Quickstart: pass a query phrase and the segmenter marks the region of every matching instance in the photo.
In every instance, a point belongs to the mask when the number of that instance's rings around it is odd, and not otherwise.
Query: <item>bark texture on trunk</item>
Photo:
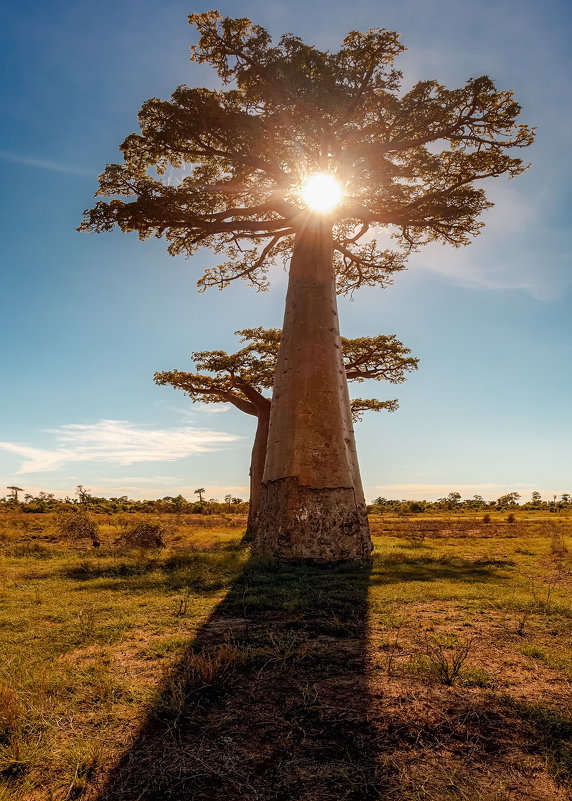
[[[331,227],[314,214],[315,219],[297,235],[291,263],[283,330],[275,377],[260,509],[253,548],[255,552],[289,560],[334,561],[367,559],[372,551],[362,486],[359,472],[339,330],[332,258],[333,254]]]
[[[261,487],[266,457],[270,412],[270,402],[265,406],[261,406],[257,411],[257,427],[251,456],[250,475],[250,487],[249,510],[246,533],[244,539],[248,541],[252,540],[255,534],[260,510],[261,498]]]

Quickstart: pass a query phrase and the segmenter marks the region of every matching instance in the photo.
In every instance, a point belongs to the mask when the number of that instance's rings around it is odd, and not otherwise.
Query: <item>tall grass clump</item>
[[[10,778],[19,775],[24,769],[24,764],[21,757],[21,750],[22,709],[16,691],[12,688],[0,683],[0,775]]]
[[[76,541],[84,539],[90,539],[94,548],[99,548],[101,544],[99,536],[99,526],[88,512],[81,508],[65,509],[58,512],[55,518],[56,529],[60,535],[72,541]]]
[[[160,548],[165,546],[165,537],[170,533],[172,528],[170,525],[160,521],[140,521],[126,530],[121,536],[121,542],[132,547],[145,548]]]

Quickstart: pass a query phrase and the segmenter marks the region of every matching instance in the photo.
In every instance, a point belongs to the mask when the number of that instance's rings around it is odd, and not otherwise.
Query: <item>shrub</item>
[[[0,685],[0,745],[4,746],[18,743],[21,720],[21,712],[20,707],[15,690],[4,685]]]
[[[147,522],[139,522],[125,532],[121,537],[122,541],[131,546],[143,548],[157,548],[165,546],[165,535],[170,533],[170,527],[158,521],[149,521]]]
[[[412,525],[405,533],[405,537],[408,543],[411,547],[420,546],[423,544],[426,535],[426,531],[422,525]]]
[[[560,532],[553,532],[551,536],[551,555],[558,560],[565,560],[570,556],[569,552]]]
[[[57,529],[60,535],[64,536],[72,540],[78,540],[86,538],[91,540],[93,547],[98,548],[101,543],[99,536],[99,528],[97,524],[89,514],[84,510],[80,508],[73,508],[75,509],[63,510],[57,514],[55,520]]]
[[[418,641],[422,648],[423,654],[418,662],[418,667],[424,668],[431,677],[440,683],[451,686],[458,679],[463,665],[467,658],[472,646],[473,638],[457,641],[454,637],[444,640],[435,636],[431,636],[425,631],[423,640]]]

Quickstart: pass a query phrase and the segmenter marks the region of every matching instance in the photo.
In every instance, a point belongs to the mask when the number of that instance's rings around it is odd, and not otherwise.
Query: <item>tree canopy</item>
[[[191,355],[199,372],[193,373],[175,370],[155,373],[155,382],[160,385],[170,385],[184,391],[195,401],[206,403],[228,402],[245,413],[257,416],[260,405],[270,404],[271,398],[265,393],[272,388],[280,342],[281,330],[258,327],[235,332],[246,345],[235,353],[229,354],[221,350],[195,352]],[[373,337],[365,337],[350,339],[341,337],[347,380],[362,382],[368,379],[387,381],[396,385],[406,380],[406,373],[417,369],[418,361],[395,335],[380,335]],[[357,399],[350,401],[354,420],[360,420],[364,411],[395,410],[398,405],[397,400]]]
[[[189,22],[199,32],[198,44],[192,48],[192,60],[215,67],[224,89],[179,86],[168,100],[153,98],[144,103],[139,114],[140,132],[129,135],[122,144],[123,164],[109,164],[100,177],[99,200],[86,214],[80,230],[105,231],[117,226],[140,237],[165,237],[171,254],[191,254],[206,245],[222,257],[218,266],[206,270],[198,285],[223,287],[236,278],[243,278],[264,289],[270,264],[291,253],[295,235],[307,216],[299,190],[307,176],[321,171],[335,175],[344,190],[344,200],[331,214],[334,238],[334,262],[338,291],[347,292],[364,285],[387,284],[412,250],[433,240],[462,246],[480,231],[480,214],[491,205],[477,182],[504,174],[514,178],[528,166],[513,151],[531,145],[534,129],[516,122],[521,110],[511,90],[498,90],[487,75],[469,79],[460,89],[449,89],[434,80],[422,80],[404,93],[394,60],[404,49],[397,33],[378,28],[347,34],[338,52],[322,51],[287,33],[274,45],[267,30],[245,18],[232,19],[213,11],[190,15]]]
[[[254,553],[283,559],[327,561],[368,559],[372,550],[343,365],[335,292],[348,292],[365,285],[387,285],[413,250],[432,240],[462,246],[481,230],[480,214],[491,205],[478,182],[502,175],[517,177],[527,166],[515,151],[531,144],[534,130],[517,122],[521,110],[511,90],[498,90],[488,75],[469,79],[462,88],[449,89],[434,80],[420,81],[407,91],[401,88],[401,75],[393,63],[403,49],[397,33],[375,27],[364,33],[350,31],[337,52],[322,51],[287,33],[274,44],[268,31],[244,18],[232,19],[211,11],[190,15],[189,21],[199,34],[191,59],[214,67],[222,84],[217,88],[179,86],[168,100],[153,98],[144,103],[139,114],[140,132],[129,135],[122,144],[123,164],[109,164],[100,177],[98,202],[86,212],[80,230],[106,231],[118,226],[122,231],[166,238],[170,254],[191,255],[206,245],[218,256],[219,264],[206,270],[198,285],[224,287],[238,277],[265,289],[270,264],[291,257],[282,337],[275,374],[272,414],[260,409],[258,420],[256,476],[262,475],[260,513],[257,519]],[[319,208],[308,200],[304,184],[317,178],[340,190],[336,205]],[[226,391],[256,405],[256,396],[235,382]],[[355,381],[369,378],[366,358],[354,367]],[[248,390],[261,395],[262,385]]]

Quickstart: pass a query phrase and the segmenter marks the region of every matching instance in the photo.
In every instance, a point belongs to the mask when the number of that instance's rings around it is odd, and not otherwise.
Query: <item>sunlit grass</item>
[[[154,701],[157,681],[186,647],[243,572],[250,554],[241,544],[241,528],[175,525],[165,548],[140,550],[121,545],[121,527],[110,521],[102,528],[102,547],[97,550],[58,539],[47,516],[26,526],[0,524],[2,543],[0,562],[0,705],[5,723],[0,733],[0,799],[45,799],[46,775],[57,799],[71,786],[79,798],[119,748],[138,718]],[[396,636],[406,638],[403,653],[395,652],[394,668],[406,675],[430,678],[431,670],[408,649],[417,626],[449,633],[461,641],[475,630],[483,638],[493,635],[514,660],[570,678],[572,674],[572,607],[571,576],[572,527],[569,520],[518,523],[512,528],[500,520],[489,526],[456,526],[454,521],[430,521],[431,531],[423,533],[420,521],[375,520],[373,565],[369,581],[369,613],[372,648],[383,648],[373,668],[387,673],[387,657]],[[245,586],[235,615],[242,616],[242,607],[308,617],[317,609],[329,619],[321,627],[333,637],[351,635],[351,619],[338,612],[352,602],[354,568],[341,565],[329,572],[327,597],[316,586],[311,569],[293,565],[280,570],[280,582],[273,580],[273,568],[262,563],[258,574],[251,561],[252,583]],[[492,671],[471,654],[460,675],[460,686],[492,690],[504,686],[502,674]],[[233,662],[260,658],[254,642],[249,653],[234,653]],[[299,647],[295,641],[280,644],[280,653]],[[315,643],[312,659],[319,659],[321,643]]]

